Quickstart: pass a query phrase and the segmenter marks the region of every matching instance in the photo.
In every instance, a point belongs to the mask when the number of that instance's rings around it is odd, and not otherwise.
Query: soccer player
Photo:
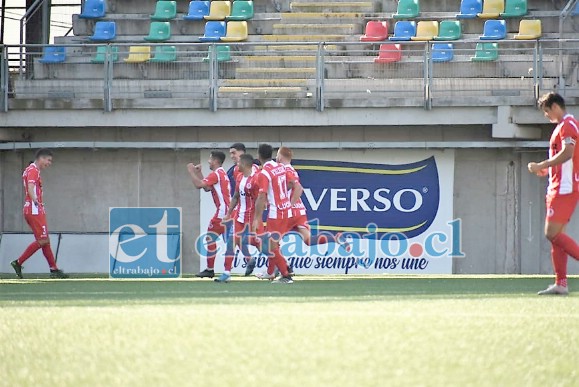
[[[251,257],[247,248],[242,242],[247,242],[252,245],[260,248],[259,239],[255,236],[249,236],[255,209],[255,203],[258,193],[256,178],[259,172],[255,170],[252,156],[248,154],[244,154],[240,156],[238,165],[240,173],[237,178],[236,184],[236,188],[231,201],[230,206],[224,221],[234,220],[234,245],[239,247],[244,254],[247,265],[245,276],[249,276],[255,267],[250,265]],[[234,257],[230,253],[225,258],[225,266],[231,268]],[[223,275],[219,282],[229,282],[230,276]],[[258,226],[257,233],[261,235],[263,232],[263,223]]]
[[[46,218],[46,214],[43,202],[43,197],[42,180],[39,172],[51,166],[53,155],[52,151],[48,149],[39,149],[36,153],[34,162],[29,165],[25,170],[22,177],[25,193],[25,201],[23,211],[24,218],[34,234],[35,241],[28,246],[24,252],[18,259],[11,262],[11,265],[19,278],[23,279],[22,268],[23,263],[37,251],[41,249],[48,263],[50,271],[50,277],[59,279],[68,278],[68,275],[58,269],[50,244]]]
[[[552,134],[550,140],[549,158],[538,163],[532,162],[528,164],[528,170],[539,176],[549,175],[549,184],[546,197],[546,209],[545,234],[551,243],[552,262],[556,278],[555,283],[539,293],[539,295],[568,295],[567,276],[567,260],[569,255],[579,261],[579,247],[573,239],[565,233],[565,229],[575,209],[579,195],[579,151],[575,145],[579,136],[579,124],[573,116],[566,113],[565,101],[558,93],[548,93],[539,99],[538,103],[544,114],[551,122],[557,125]]]
[[[209,223],[207,233],[212,235],[207,236],[206,240],[208,244],[207,249],[207,268],[195,276],[202,278],[214,278],[214,266],[217,247],[216,241],[220,235],[223,239],[227,243],[226,228],[221,222],[228,210],[230,201],[229,180],[227,174],[222,166],[225,160],[225,153],[213,150],[210,154],[208,161],[211,172],[207,177],[203,177],[201,165],[196,165],[189,163],[187,167],[194,186],[198,189],[202,189],[207,192],[211,192],[216,207],[216,211]],[[225,267],[225,273],[229,274],[231,268]]]
[[[281,253],[279,245],[280,240],[289,230],[289,220],[292,216],[292,206],[287,189],[287,174],[285,166],[272,160],[273,150],[272,146],[268,144],[261,144],[258,149],[259,159],[262,165],[262,171],[257,175],[258,195],[255,205],[255,211],[253,221],[252,232],[256,234],[262,221],[261,216],[267,204],[269,204],[267,223],[267,232],[269,236],[267,240],[263,240],[262,252],[267,253],[269,258],[267,272],[258,276],[259,278],[273,280],[275,268],[279,269],[281,277],[273,283],[290,284],[294,282],[289,273],[287,262]]]
[[[242,143],[235,143],[231,145],[229,151],[230,157],[233,162],[233,166],[228,169],[227,174],[230,180],[230,193],[234,195],[236,182],[238,177],[242,174],[240,171],[238,166],[241,156],[246,153],[246,146]],[[259,165],[260,165],[258,160],[253,160],[254,165],[253,170],[255,171],[259,170]]]

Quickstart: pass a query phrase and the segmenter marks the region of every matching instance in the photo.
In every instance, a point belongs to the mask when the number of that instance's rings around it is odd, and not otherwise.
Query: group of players
[[[193,184],[196,188],[211,192],[216,211],[207,228],[207,268],[196,275],[202,278],[212,278],[216,275],[214,266],[217,249],[216,242],[220,236],[226,244],[232,237],[235,244],[245,256],[247,277],[255,268],[255,260],[250,256],[246,244],[252,245],[269,258],[266,272],[255,274],[259,278],[282,284],[291,284],[293,271],[280,251],[280,240],[287,232],[297,232],[307,245],[340,242],[340,238],[327,235],[312,236],[304,204],[301,199],[303,189],[297,172],[291,164],[293,153],[289,147],[280,147],[273,160],[273,147],[268,144],[261,144],[258,149],[258,160],[246,153],[246,146],[241,143],[234,143],[229,150],[229,154],[234,164],[227,173],[223,167],[226,156],[222,151],[211,151],[208,163],[211,171],[205,178],[202,173],[202,166],[191,163],[187,165]],[[232,250],[228,249],[225,256],[224,272],[214,281],[219,282],[229,282],[234,258]],[[281,275],[276,280],[276,271]]]

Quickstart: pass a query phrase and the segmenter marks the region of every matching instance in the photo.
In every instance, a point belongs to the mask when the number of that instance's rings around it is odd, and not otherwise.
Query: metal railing
[[[390,44],[381,50],[381,45],[356,42],[269,43],[261,42],[227,44],[213,43],[123,44],[66,44],[66,59],[60,63],[42,63],[39,53],[30,54],[35,65],[9,73],[8,59],[28,46],[2,46],[0,110],[20,109],[19,100],[47,100],[65,103],[66,108],[101,108],[106,111],[131,107],[192,108],[216,110],[226,108],[310,108],[320,110],[341,107],[372,107],[417,106],[429,109],[439,106],[474,105],[532,105],[542,91],[557,89],[579,98],[577,72],[579,53],[579,40],[565,40],[561,49],[558,40],[520,41],[500,40],[497,50],[484,61],[473,61],[481,41],[453,41],[453,58],[449,61],[438,62],[439,51],[433,45],[441,42],[400,42],[401,59],[386,63],[375,60],[395,47]],[[149,52],[137,53],[142,48],[148,48]]]

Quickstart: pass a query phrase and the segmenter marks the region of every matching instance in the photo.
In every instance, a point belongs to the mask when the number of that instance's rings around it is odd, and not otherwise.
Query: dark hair
[[[268,160],[272,159],[273,152],[273,148],[271,145],[267,144],[260,144],[258,150],[259,157],[263,160]]]
[[[41,157],[51,157],[53,156],[53,152],[49,149],[45,148],[40,148],[42,149],[38,149],[35,154],[35,159],[37,159]]]
[[[565,109],[565,102],[563,97],[559,94],[554,92],[550,92],[542,96],[538,101],[538,105],[540,109],[551,108],[555,103],[563,109]]]
[[[211,150],[210,157],[212,158],[219,161],[221,165],[222,164],[223,164],[226,158],[224,153],[220,151],[214,150],[212,152]]]
[[[235,143],[229,147],[231,148],[229,149],[237,149],[235,150],[246,152],[246,148],[244,144],[242,143]]]
[[[252,166],[253,162],[253,156],[249,154],[244,154],[240,156],[240,163],[242,163],[247,166]]]

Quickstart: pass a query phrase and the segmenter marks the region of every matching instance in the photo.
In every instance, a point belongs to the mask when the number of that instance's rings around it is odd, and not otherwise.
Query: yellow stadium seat
[[[219,38],[225,42],[235,42],[247,40],[248,36],[248,26],[246,21],[231,21],[227,23],[227,29],[226,36]]]
[[[205,20],[217,21],[221,21],[226,19],[226,17],[230,16],[231,12],[231,1],[212,1],[210,5],[210,12],[208,16],[204,16]]]
[[[541,20],[520,20],[519,33],[513,37],[518,40],[530,40],[539,39],[542,34],[542,27]]]
[[[150,46],[131,46],[129,50],[129,56],[123,61],[129,63],[140,63],[147,62],[151,57],[151,50]]]
[[[488,19],[493,19],[498,18],[501,14],[505,12],[505,5],[504,0],[485,0],[483,3],[483,9],[482,13],[479,13],[478,16],[479,18]]]
[[[434,37],[438,36],[439,25],[438,21],[420,21],[417,25],[417,31],[416,36],[412,37],[411,40],[416,41],[429,41],[434,39]]]

